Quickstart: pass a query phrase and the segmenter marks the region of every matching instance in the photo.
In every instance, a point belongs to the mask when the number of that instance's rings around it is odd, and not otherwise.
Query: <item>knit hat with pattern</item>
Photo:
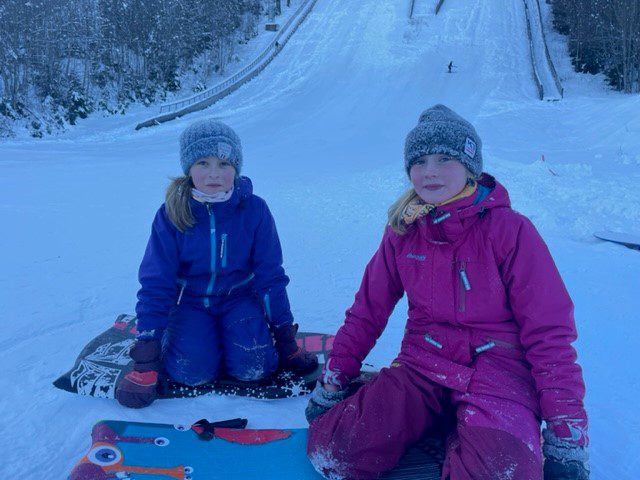
[[[423,155],[436,154],[446,154],[456,158],[477,178],[481,175],[483,166],[481,140],[473,126],[467,121],[446,106],[439,104],[424,111],[421,115],[417,126],[409,132],[406,138],[404,155],[406,170],[408,174],[414,162]]]

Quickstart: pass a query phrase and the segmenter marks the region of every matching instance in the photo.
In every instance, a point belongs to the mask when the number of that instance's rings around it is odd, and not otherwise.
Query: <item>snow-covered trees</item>
[[[640,0],[551,0],[555,17],[556,26],[560,32],[569,36],[569,45],[575,68],[579,71],[595,73],[604,72],[614,87],[627,93],[640,92]]]
[[[1,0],[0,5],[0,118],[29,117],[36,131],[43,122],[50,128],[55,124],[72,123],[94,110],[124,111],[131,102],[151,103],[180,88],[180,75],[192,67],[196,58],[204,55],[205,70],[223,72],[238,42],[244,42],[256,35],[259,15],[274,0]]]

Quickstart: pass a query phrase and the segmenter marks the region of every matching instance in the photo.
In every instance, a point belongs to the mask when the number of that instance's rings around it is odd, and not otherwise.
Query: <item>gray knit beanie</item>
[[[421,115],[417,126],[407,134],[405,145],[405,167],[408,174],[415,160],[424,155],[435,154],[446,154],[456,158],[477,178],[481,175],[483,167],[481,140],[473,126],[467,121],[446,106],[439,104],[424,111]]]
[[[211,119],[206,119],[194,123],[186,128],[180,137],[180,161],[184,174],[188,176],[191,166],[198,160],[205,157],[216,157],[230,161],[239,176],[243,161],[241,144],[240,139],[233,129],[224,123]]]

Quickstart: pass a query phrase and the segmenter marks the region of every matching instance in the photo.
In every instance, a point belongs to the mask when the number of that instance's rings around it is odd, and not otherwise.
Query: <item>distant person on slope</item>
[[[424,436],[449,433],[443,478],[534,480],[544,479],[587,479],[587,417],[583,403],[585,387],[572,343],[577,337],[572,303],[548,249],[530,220],[511,209],[507,190],[483,169],[481,141],[473,126],[446,106],[437,105],[423,112],[416,127],[406,136],[404,166],[413,187],[389,208],[389,221],[378,249],[365,269],[360,289],[335,339],[333,349],[306,410],[310,425],[307,454],[316,469],[328,478],[372,479],[393,468],[408,448]],[[397,302],[405,293],[409,303],[408,319],[400,352],[391,365],[349,397],[350,383],[359,373],[361,364],[382,333]],[[547,423],[541,433],[541,419]]]
[[[316,369],[318,358],[298,347],[295,340],[297,325],[293,324],[286,288],[289,281],[282,266],[282,252],[274,221],[265,201],[252,193],[252,182],[240,174],[243,162],[240,139],[228,125],[212,120],[204,120],[191,125],[182,134],[180,140],[180,162],[184,175],[173,180],[167,190],[165,203],[159,209],[153,222],[151,235],[139,272],[137,340],[130,354],[135,363],[134,371],[127,375],[116,390],[116,397],[121,404],[135,408],[146,407],[156,398],[158,374],[162,372],[177,382],[193,386],[216,380],[222,370],[240,381],[254,381],[269,377],[279,366],[302,373]]]
[[[453,63],[451,60],[448,65],[448,73],[452,73]]]

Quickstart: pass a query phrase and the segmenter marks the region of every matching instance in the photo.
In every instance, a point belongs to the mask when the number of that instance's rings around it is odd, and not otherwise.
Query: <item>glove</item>
[[[589,480],[588,452],[585,438],[582,446],[570,437],[566,438],[558,436],[556,432],[557,428],[553,428],[553,426],[549,426],[543,430],[544,445],[543,443],[543,453],[545,458],[544,469],[544,480]]]
[[[352,392],[346,389],[341,389],[334,391],[328,391],[322,383],[318,382],[312,392],[307,406],[305,410],[305,415],[309,424],[316,418],[324,414],[334,406],[349,396]]]
[[[131,408],[142,408],[148,406],[156,399],[157,395],[158,373],[161,363],[160,357],[161,353],[160,344],[158,340],[138,340],[132,348],[130,352],[130,356],[134,361],[134,369],[126,375],[116,388],[115,396],[118,402],[122,405]]]
[[[274,329],[273,334],[275,342],[275,347],[279,355],[281,368],[302,374],[311,372],[317,368],[318,364],[317,355],[310,353],[298,346],[296,342],[296,335],[298,328],[298,324],[292,324]]]

